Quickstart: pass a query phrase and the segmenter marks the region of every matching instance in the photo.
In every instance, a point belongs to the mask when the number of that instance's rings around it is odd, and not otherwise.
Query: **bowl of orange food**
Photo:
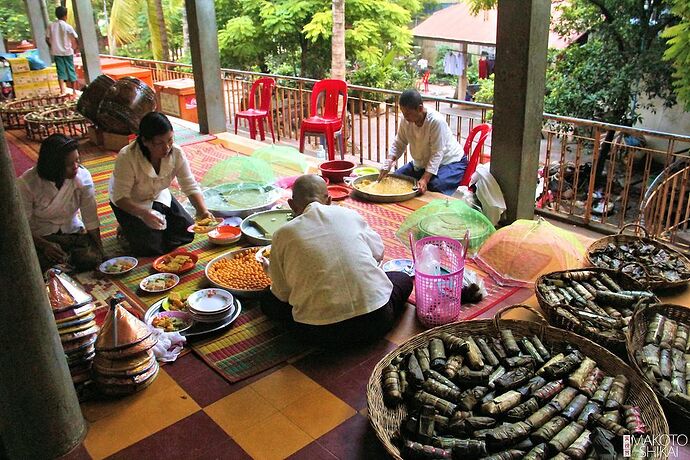
[[[168,254],[161,256],[154,260],[152,265],[155,270],[159,272],[175,273],[177,274],[184,273],[192,269],[198,260],[198,256],[192,253],[182,250],[177,250]]]
[[[212,217],[214,218],[206,217],[204,218],[195,220],[195,223],[188,227],[188,231],[190,232],[202,234],[207,233],[215,228],[223,222],[223,218]]]
[[[256,254],[262,247],[251,247],[227,252],[217,257],[208,263],[205,270],[206,278],[215,286],[227,290],[234,295],[247,298],[258,297],[266,293],[270,287],[271,280],[263,270],[261,263],[256,259]]]

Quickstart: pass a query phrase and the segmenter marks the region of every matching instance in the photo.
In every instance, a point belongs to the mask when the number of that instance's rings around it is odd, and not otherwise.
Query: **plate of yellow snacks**
[[[198,256],[192,253],[182,250],[178,250],[171,253],[161,256],[154,260],[152,265],[155,270],[160,272],[177,273],[184,273],[192,269],[198,260]]]
[[[206,218],[195,220],[194,224],[188,227],[187,231],[194,233],[202,234],[207,233],[215,228],[223,222],[223,218],[217,218]]]
[[[220,255],[207,264],[205,271],[206,277],[214,286],[225,289],[234,295],[242,297],[258,297],[267,291],[271,283],[270,278],[266,275],[260,262],[256,261],[256,254],[262,247],[253,247],[233,251]]]
[[[153,316],[150,324],[154,327],[164,330],[166,332],[181,332],[190,328],[194,322],[190,314],[186,312],[178,311],[164,311]]]
[[[188,293],[180,292],[171,292],[167,297],[163,299],[161,307],[167,311],[187,311],[188,309],[187,299],[189,295]]]

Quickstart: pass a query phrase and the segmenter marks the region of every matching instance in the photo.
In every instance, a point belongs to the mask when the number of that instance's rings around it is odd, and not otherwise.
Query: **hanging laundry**
[[[451,75],[461,76],[464,72],[464,55],[456,51],[448,52],[444,58],[444,73]]]

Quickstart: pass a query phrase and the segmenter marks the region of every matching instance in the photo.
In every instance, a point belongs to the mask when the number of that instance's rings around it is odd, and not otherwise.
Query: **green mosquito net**
[[[255,211],[270,206],[280,198],[280,192],[273,184],[275,180],[275,174],[270,164],[264,160],[252,157],[236,156],[220,161],[208,170],[201,180],[202,192],[208,209],[214,214],[223,216],[238,215],[250,211]]]
[[[479,211],[474,209],[464,202],[459,200],[438,199],[430,202],[407,217],[396,233],[396,237],[405,244],[409,244],[410,233],[416,240],[430,236],[443,236],[453,238],[461,241],[464,237],[466,230],[470,232],[468,255],[474,255],[490,235],[496,231],[490,221]]]
[[[281,177],[298,175],[306,173],[309,167],[307,157],[301,153],[296,148],[287,146],[278,146],[274,144],[257,149],[251,154],[251,158],[259,159],[264,161],[269,164],[276,177]]]
[[[506,227],[501,228],[486,241],[474,259],[482,269],[488,272],[498,284],[511,286],[531,287],[540,275],[549,272],[581,268],[586,249],[573,233],[555,226],[540,218],[536,220],[518,220]]]

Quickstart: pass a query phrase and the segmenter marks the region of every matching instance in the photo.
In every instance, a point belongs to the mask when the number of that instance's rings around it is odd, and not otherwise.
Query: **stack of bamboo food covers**
[[[94,311],[93,298],[69,276],[52,268],[47,274],[46,287],[52,309],[73,382],[79,384],[87,382],[90,378],[90,372],[95,353],[94,345],[99,328],[96,324]]]
[[[131,314],[118,301],[111,301],[111,307],[96,341],[96,356],[94,362],[94,379],[102,393],[109,395],[125,395],[134,393],[147,387],[154,381],[158,373],[159,368],[152,350],[158,340],[144,323]]]

